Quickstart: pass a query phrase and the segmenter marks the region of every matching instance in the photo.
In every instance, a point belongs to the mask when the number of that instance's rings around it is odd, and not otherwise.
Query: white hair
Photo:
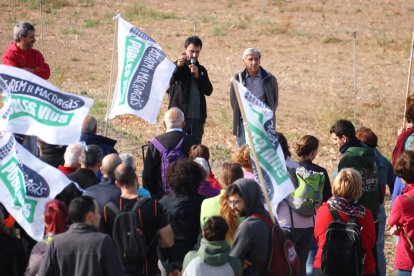
[[[252,55],[257,56],[260,60],[261,56],[261,52],[260,49],[256,48],[247,48],[243,53],[242,60],[243,58],[243,60],[247,58],[247,56]]]
[[[79,158],[81,154],[82,150],[85,146],[83,143],[78,142],[70,145],[67,147],[64,156],[65,166],[70,167],[78,167],[80,166],[80,162]]]
[[[167,128],[167,129],[176,128],[181,128],[183,123],[185,119],[184,117],[184,113],[178,108],[176,107],[172,107],[165,113],[164,117],[164,121]]]

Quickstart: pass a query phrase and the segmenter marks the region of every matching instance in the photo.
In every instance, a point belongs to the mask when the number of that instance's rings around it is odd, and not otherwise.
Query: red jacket
[[[208,181],[213,188],[220,190],[222,189],[222,187],[218,180],[216,180],[214,175],[211,171],[208,176]]]
[[[404,129],[398,137],[397,140],[395,147],[393,151],[391,162],[393,167],[394,166],[398,157],[402,154],[401,153],[405,151],[405,144],[407,139],[410,135],[414,133],[414,128],[407,128],[409,129]]]
[[[410,199],[403,195],[399,195],[395,200],[389,217],[388,224],[391,227],[395,225],[402,227],[406,230],[410,239],[413,244],[414,242],[414,203],[411,202]],[[401,270],[411,271],[414,265],[414,253],[410,252],[409,248],[410,248],[409,244],[404,234],[403,229],[398,231],[399,238],[396,249],[395,259],[394,260],[395,268]],[[403,192],[403,194],[407,193],[413,197],[414,197],[414,184],[409,184]]]
[[[365,207],[366,214],[364,218],[358,218],[357,221],[361,226],[361,235],[362,245],[366,255],[364,265],[364,274],[371,274],[375,273],[375,260],[372,253],[372,250],[375,245],[376,241],[376,237],[375,226],[372,215],[371,211]],[[318,244],[318,251],[315,257],[314,262],[314,267],[320,269],[321,265],[321,260],[322,252],[325,241],[325,235],[329,224],[333,219],[328,206],[326,202],[325,201],[321,207],[318,210],[316,215],[314,233],[316,240]],[[349,216],[341,212],[339,212],[341,220],[345,221],[349,221]]]
[[[43,56],[38,50],[30,48],[25,50],[20,49],[14,41],[9,47],[7,51],[3,54],[2,59],[3,64],[15,67],[21,68],[25,68],[25,67],[29,68],[34,69],[33,73],[40,77],[44,79],[49,79],[50,75],[50,70],[49,66],[45,61]]]

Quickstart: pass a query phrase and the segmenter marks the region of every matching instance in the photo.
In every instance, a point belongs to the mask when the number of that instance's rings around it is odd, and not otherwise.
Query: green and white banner
[[[44,141],[51,144],[66,145],[79,141],[81,133],[83,120],[88,113],[93,104],[93,100],[85,97],[65,92],[54,86],[45,80],[25,70],[14,67],[4,65],[0,65],[0,76],[4,81],[11,95],[10,105],[1,119],[8,118],[8,123],[5,131],[9,131],[14,133],[37,136]]]
[[[271,109],[236,80],[232,81],[238,88],[246,116],[247,121],[252,137],[252,141],[248,141],[250,148],[255,148],[258,157],[259,163],[265,182],[266,187],[272,207],[277,207],[280,202],[295,190],[286,170],[286,165],[283,152],[280,146],[274,129],[273,114]],[[255,179],[259,184],[260,182],[253,156],[252,151],[250,151],[254,171]],[[249,139],[246,131],[246,138]]]
[[[143,32],[123,19],[122,17],[118,16],[118,76],[109,118],[113,118],[119,115],[126,114],[132,114],[140,117],[155,125],[164,94],[168,87],[170,79],[175,68],[175,66],[171,61],[167,59],[162,49],[153,39]]]
[[[62,173],[57,169],[41,161],[30,153],[22,146],[16,142],[12,133],[6,133],[2,132],[0,136],[0,202],[5,206],[8,211],[32,238],[38,241],[42,240],[44,235],[44,216],[45,204],[63,190],[71,181]]]

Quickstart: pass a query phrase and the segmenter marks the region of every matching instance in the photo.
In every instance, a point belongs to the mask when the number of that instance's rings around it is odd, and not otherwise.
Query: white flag
[[[81,134],[83,120],[88,113],[93,104],[93,100],[86,97],[64,92],[45,80],[25,70],[10,66],[0,65],[0,76],[4,81],[11,95],[11,102],[6,114],[3,115],[1,119],[8,117],[8,124],[5,130],[15,133],[36,136],[49,144],[66,145],[78,142]]]
[[[71,181],[61,172],[55,168],[43,162],[34,156],[23,147],[15,141],[13,134],[9,133],[0,133],[0,202],[5,206],[8,211],[32,238],[38,241],[42,240],[44,236],[44,216],[45,204],[63,190]]]
[[[280,146],[274,129],[273,112],[270,108],[254,95],[245,87],[234,79],[233,82],[238,88],[246,116],[247,121],[252,137],[252,142],[248,141],[250,148],[255,148],[265,182],[271,205],[275,207],[286,197],[295,190],[287,172],[283,152]],[[256,165],[253,158],[252,151],[250,151],[256,181],[260,183],[259,177],[257,172]],[[248,138],[247,131],[246,138]]]
[[[127,114],[132,114],[140,117],[151,123],[155,123],[160,109],[164,94],[168,87],[170,79],[175,68],[174,64],[166,58],[162,48],[149,36],[120,17],[118,15],[118,75],[111,111],[108,118],[113,118],[118,115]]]

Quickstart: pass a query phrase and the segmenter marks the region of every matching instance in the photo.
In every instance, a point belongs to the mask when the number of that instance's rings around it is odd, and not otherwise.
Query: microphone
[[[195,58],[191,58],[190,61],[191,64],[196,64],[197,60]]]

